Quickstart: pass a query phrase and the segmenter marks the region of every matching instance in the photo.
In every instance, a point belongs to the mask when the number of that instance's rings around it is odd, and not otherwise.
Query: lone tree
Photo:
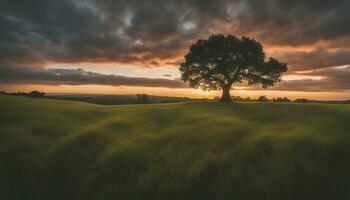
[[[221,102],[231,102],[230,89],[234,83],[240,83],[245,80],[249,85],[260,84],[265,88],[272,86],[276,83],[281,81],[281,75],[287,71],[287,64],[281,62],[274,58],[269,58],[266,62],[262,44],[248,37],[237,38],[236,36],[230,35],[225,36],[221,34],[216,34],[211,36],[206,40],[199,40],[190,47],[189,51],[185,56],[185,61],[180,66],[180,70],[182,74],[182,80],[189,83],[190,86],[194,88],[199,88],[203,90],[217,90],[221,88],[222,92]]]

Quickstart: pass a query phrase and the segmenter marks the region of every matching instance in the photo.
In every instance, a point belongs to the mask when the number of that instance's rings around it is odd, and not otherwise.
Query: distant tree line
[[[238,102],[291,102],[291,100],[286,97],[279,97],[271,99],[269,99],[265,96],[260,96],[260,97],[256,99],[248,97],[244,98],[245,97],[235,96],[231,96],[232,100]],[[217,97],[214,98],[214,100],[218,100],[221,98],[217,96]]]
[[[150,100],[148,95],[146,94],[136,94],[137,98],[140,104],[141,103],[143,104],[150,103]]]
[[[256,102],[292,102],[289,98],[285,97],[279,97],[270,99],[268,98],[264,95],[257,98],[258,99],[253,99],[249,97],[245,98],[244,98],[237,96],[232,97],[232,99],[237,100],[235,101],[239,101]],[[299,102],[299,99],[298,99],[296,100],[295,101],[295,102]],[[304,104],[307,100],[305,98],[305,102],[303,102]]]
[[[233,96],[231,97],[233,101],[242,102],[284,102],[289,103],[287,102],[302,103],[325,103],[344,104],[350,104],[350,100],[313,100],[305,98],[300,98],[293,100],[292,100],[287,97],[278,97],[270,99],[264,95],[261,96],[255,99],[254,98],[246,97],[246,98],[238,96]],[[217,101],[221,98],[219,97],[218,96],[213,99],[216,101]]]
[[[22,92],[8,93],[4,91],[0,91],[0,94],[4,95],[19,96],[23,96],[37,98],[41,98],[45,97],[45,93],[43,92],[38,91],[34,90],[35,91],[32,91],[28,93]]]

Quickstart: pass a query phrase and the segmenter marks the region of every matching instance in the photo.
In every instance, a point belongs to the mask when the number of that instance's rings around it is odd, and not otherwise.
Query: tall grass
[[[229,104],[207,103],[194,103],[151,105],[101,106],[75,102],[0,96],[0,199],[94,199],[98,200],[119,199],[291,199],[350,199],[350,105],[262,103],[241,103]]]

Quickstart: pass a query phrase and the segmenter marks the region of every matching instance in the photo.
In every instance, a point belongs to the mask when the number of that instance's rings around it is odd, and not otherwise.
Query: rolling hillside
[[[267,199],[350,199],[350,105],[262,103],[236,103],[230,104],[208,103],[184,103],[141,105],[105,106],[76,102],[5,96],[0,95],[0,199],[48,199],[52,200],[71,199],[93,200],[124,199]]]

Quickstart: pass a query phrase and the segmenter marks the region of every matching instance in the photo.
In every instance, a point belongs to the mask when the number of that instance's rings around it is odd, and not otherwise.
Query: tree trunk
[[[222,96],[220,100],[220,102],[232,102],[231,96],[230,94],[230,90],[231,86],[223,86],[222,89]]]

